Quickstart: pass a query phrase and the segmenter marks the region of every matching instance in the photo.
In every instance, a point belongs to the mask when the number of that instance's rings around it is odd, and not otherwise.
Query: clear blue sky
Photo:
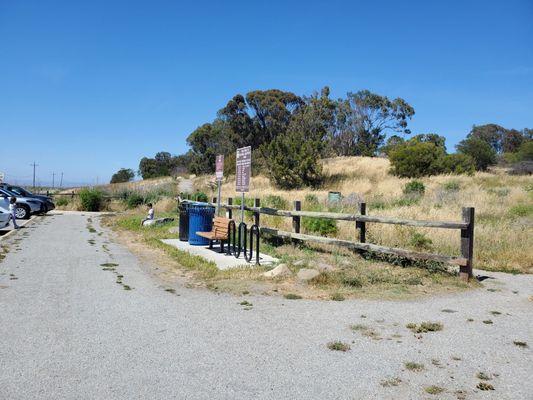
[[[305,95],[328,84],[334,97],[344,96],[346,92],[367,89],[390,97],[403,96],[417,111],[410,125],[413,133],[433,132],[446,136],[449,150],[466,135],[472,125],[492,122],[518,129],[533,126],[533,0],[480,1],[241,1],[84,1],[0,0],[0,168],[11,180],[26,181],[31,178],[30,162],[36,161],[39,182],[49,183],[53,172],[64,172],[66,183],[105,181],[121,166],[137,169],[140,158],[164,150],[176,154],[186,151],[185,137],[199,125],[212,120],[232,95],[256,89],[278,88]]]

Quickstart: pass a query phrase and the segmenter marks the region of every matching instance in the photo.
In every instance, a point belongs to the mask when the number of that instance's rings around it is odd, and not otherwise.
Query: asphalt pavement
[[[532,373],[533,319],[533,280],[531,276],[488,273],[483,288],[465,293],[444,295],[411,301],[368,301],[364,300],[330,301],[287,300],[281,297],[251,296],[240,297],[180,286],[169,287],[145,272],[156,266],[142,262],[125,248],[114,242],[112,232],[100,225],[99,216],[81,213],[56,214],[37,218],[32,224],[0,241],[0,399],[416,399],[420,398],[471,399],[531,399],[533,391]],[[404,325],[435,320],[443,324],[443,330],[415,335]],[[326,344],[336,340],[348,344],[351,349],[345,352],[330,350]],[[404,366],[407,361],[423,364],[421,371],[411,371]],[[434,396],[425,391],[429,386],[438,386],[444,391]],[[481,382],[489,383],[495,390],[482,391],[476,387]],[[485,381],[476,376],[481,372],[491,379]],[[240,305],[243,300],[253,303],[251,307]],[[362,325],[353,331],[349,325]]]

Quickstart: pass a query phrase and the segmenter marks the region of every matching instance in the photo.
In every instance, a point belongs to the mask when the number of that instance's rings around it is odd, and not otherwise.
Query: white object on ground
[[[279,264],[278,266],[271,270],[264,273],[263,274],[264,277],[271,278],[277,277],[288,276],[292,275],[292,273],[290,269],[285,265],[287,264]]]
[[[318,276],[321,273],[317,270],[315,269],[311,269],[305,268],[299,271],[297,275],[297,278],[302,281],[308,281]]]

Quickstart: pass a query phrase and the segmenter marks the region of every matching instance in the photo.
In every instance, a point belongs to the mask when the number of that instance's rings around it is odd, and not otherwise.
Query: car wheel
[[[15,215],[17,219],[29,219],[30,217],[30,208],[27,206],[22,204],[18,204],[15,210]]]

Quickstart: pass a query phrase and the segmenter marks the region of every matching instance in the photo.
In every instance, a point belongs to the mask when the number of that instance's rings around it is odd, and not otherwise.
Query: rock
[[[144,221],[143,226],[161,225],[166,223],[174,221],[174,218],[158,218],[160,219],[156,219]]]
[[[312,266],[315,268],[320,272],[331,272],[335,270],[335,267],[326,263],[321,262]]]
[[[170,231],[168,232],[174,234],[179,233],[179,228],[178,226],[175,226],[170,228],[169,229],[168,231]]]
[[[308,281],[318,276],[320,273],[319,271],[315,269],[303,268],[302,270],[301,268],[297,275],[297,278],[302,281]]]
[[[299,260],[295,262],[292,264],[295,266],[302,266],[306,264],[306,261],[304,260]]]
[[[279,264],[278,266],[271,270],[264,273],[263,274],[264,277],[270,278],[286,276],[288,276],[292,275],[292,273],[288,267],[284,264]]]

